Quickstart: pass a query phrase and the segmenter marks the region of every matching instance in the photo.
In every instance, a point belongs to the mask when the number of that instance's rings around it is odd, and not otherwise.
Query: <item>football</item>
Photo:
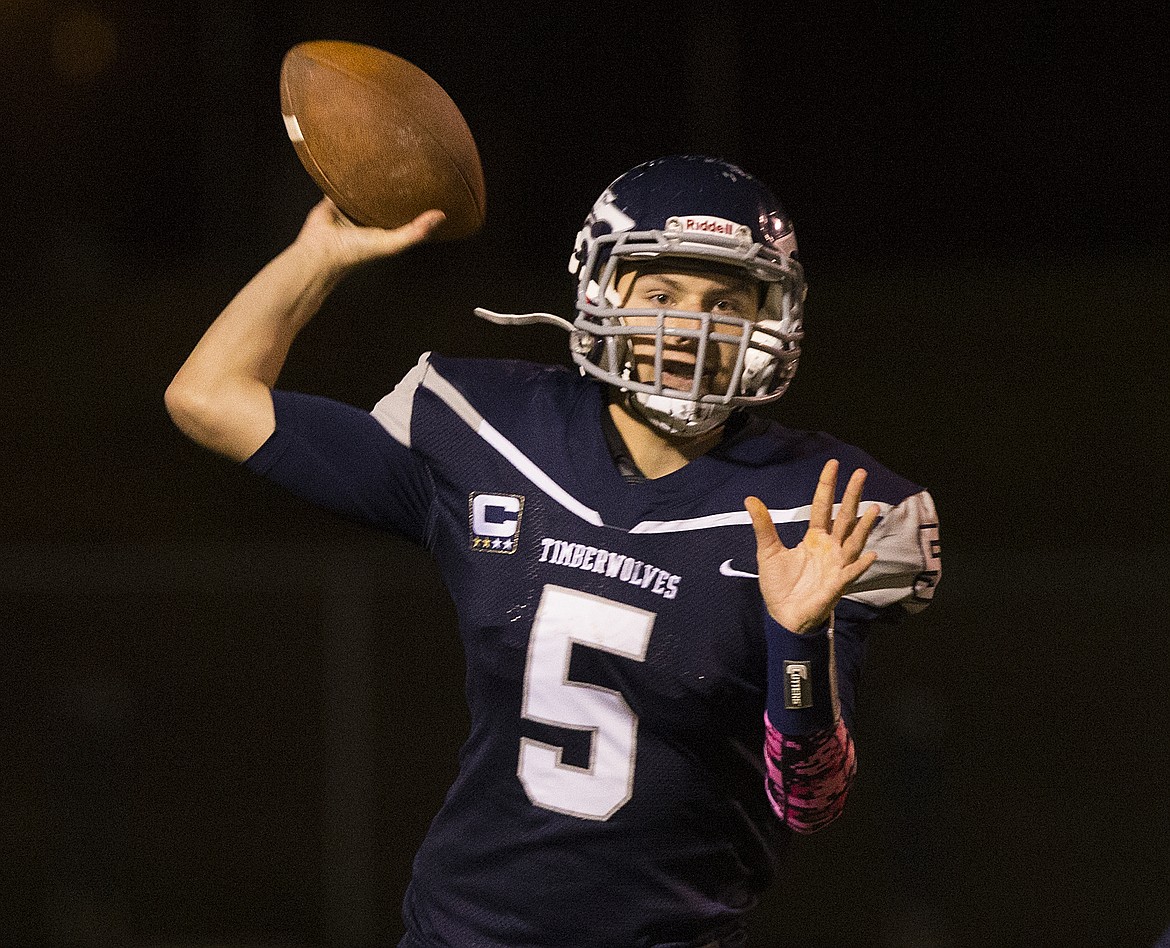
[[[425,210],[439,207],[448,217],[431,239],[460,239],[475,233],[483,225],[486,202],[484,179],[476,143],[459,109],[435,80],[408,61],[376,48],[352,42],[320,40],[300,43],[285,53],[280,75],[281,107],[288,134],[302,163],[324,193],[355,223],[388,228],[403,225]]]

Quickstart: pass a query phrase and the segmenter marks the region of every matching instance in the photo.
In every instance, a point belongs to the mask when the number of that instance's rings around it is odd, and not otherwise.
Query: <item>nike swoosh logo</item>
[[[729,558],[720,565],[719,570],[721,575],[732,577],[758,578],[758,573],[745,572],[732,568],[732,559]]]

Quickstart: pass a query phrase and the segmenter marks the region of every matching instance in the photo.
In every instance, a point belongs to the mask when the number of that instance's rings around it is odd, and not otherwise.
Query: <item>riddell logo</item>
[[[707,216],[687,216],[683,217],[673,217],[667,220],[665,230],[669,232],[718,234],[724,236],[750,239],[750,231],[748,227],[722,218]]]

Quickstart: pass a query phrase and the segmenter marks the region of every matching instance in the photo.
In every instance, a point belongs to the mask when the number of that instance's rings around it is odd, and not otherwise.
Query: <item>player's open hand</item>
[[[756,538],[760,588],[769,612],[778,623],[795,633],[804,634],[814,630],[827,621],[846,588],[860,577],[878,557],[874,551],[862,552],[880,509],[872,504],[859,519],[857,513],[866,473],[862,468],[853,472],[841,502],[837,517],[833,519],[833,503],[839,463],[831,459],[822,469],[811,506],[808,529],[802,541],[794,548],[787,548],[780,539],[766,507],[758,498],[748,497],[745,501]]]
[[[359,226],[345,216],[329,198],[323,198],[309,213],[296,241],[300,245],[323,257],[329,265],[345,269],[380,258],[393,256],[425,240],[445,219],[444,212],[437,210],[428,210],[403,226],[393,229]]]

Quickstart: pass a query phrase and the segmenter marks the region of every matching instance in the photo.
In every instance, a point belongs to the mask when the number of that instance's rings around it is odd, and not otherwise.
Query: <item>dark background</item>
[[[550,328],[500,329],[473,319],[471,307],[569,312],[573,289],[564,268],[579,223],[603,185],[631,165],[663,153],[706,150],[738,162],[768,181],[794,217],[811,286],[802,370],[773,414],[791,426],[831,430],[933,490],[942,518],[947,572],[933,609],[874,640],[862,698],[859,779],[844,818],[798,846],[752,924],[756,946],[1152,945],[1170,920],[1170,839],[1166,620],[1168,582],[1166,92],[1161,3],[641,4],[558,5],[526,16],[506,4],[269,3],[11,2],[0,4],[0,136],[4,172],[0,381],[5,487],[0,505],[0,711],[0,945],[393,945],[411,856],[451,777],[466,724],[453,612],[428,561],[407,545],[310,509],[183,440],[166,419],[161,395],[178,365],[229,297],[294,235],[316,192],[284,135],[276,84],[282,52],[301,39],[346,38],[390,49],[430,72],[459,104],[480,146],[488,187],[488,223],[472,241],[420,248],[344,283],[299,341],[281,383],[369,407],[427,350],[567,361],[564,335]]]

